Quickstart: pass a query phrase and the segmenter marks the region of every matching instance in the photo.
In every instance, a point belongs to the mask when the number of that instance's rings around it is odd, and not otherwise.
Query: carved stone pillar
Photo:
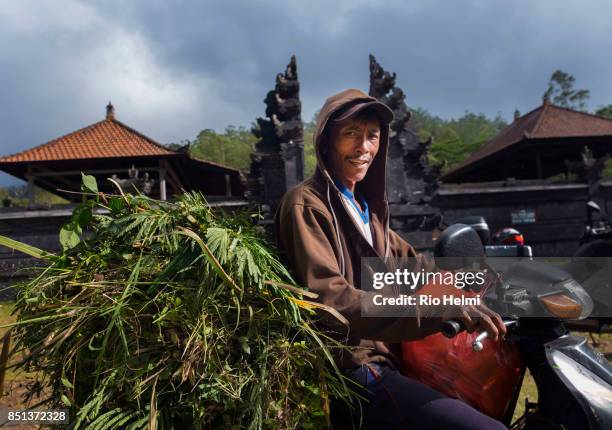
[[[601,156],[594,155],[590,147],[586,144],[581,153],[581,158],[577,161],[573,161],[565,160],[566,169],[568,173],[572,173],[576,175],[579,182],[586,183],[589,187],[589,200],[599,199],[599,186],[606,163],[609,158],[609,154],[597,154]]]
[[[431,140],[421,142],[416,132],[408,126],[411,114],[405,102],[405,96],[402,90],[395,85],[396,74],[385,71],[376,60],[374,56],[370,54],[370,95],[388,105],[394,112],[395,118],[391,125],[387,166],[387,193],[390,206],[391,220],[391,228],[397,230],[416,246],[424,249],[432,245],[431,236],[432,230],[438,227],[441,219],[438,208],[433,207],[430,203],[439,186],[440,166],[434,166],[429,163],[427,153]]]
[[[247,194],[250,200],[260,204],[265,219],[271,219],[282,197],[287,190],[302,181],[304,176],[303,127],[301,116],[301,103],[299,97],[299,83],[295,56],[292,56],[285,72],[277,74],[275,89],[269,92],[264,101],[266,105],[266,118],[257,118],[257,126],[251,131],[258,138],[252,158]]]

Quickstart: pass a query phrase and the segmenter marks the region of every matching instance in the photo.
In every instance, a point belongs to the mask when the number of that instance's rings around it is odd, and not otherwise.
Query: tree
[[[574,89],[575,78],[571,75],[560,70],[556,70],[551,76],[546,92],[544,93],[544,97],[553,101],[553,103],[563,107],[582,111],[586,111],[586,103],[590,97],[590,91],[585,89]]]
[[[467,112],[458,119],[445,120],[421,108],[416,108],[412,110],[411,128],[415,129],[421,140],[425,140],[431,136],[434,140],[429,154],[432,161],[446,161],[446,169],[450,169],[462,161],[497,134],[507,123],[498,115],[491,119],[481,113],[477,114]],[[250,155],[257,140],[251,131],[242,126],[238,127],[231,125],[226,128],[224,133],[218,133],[210,129],[203,129],[193,142],[183,141],[179,144],[173,144],[172,149],[183,148],[188,142],[191,155],[203,159],[223,164],[232,167],[246,170],[250,168]],[[316,120],[319,112],[316,112],[311,120],[304,123],[304,143],[305,177],[311,176],[316,167],[316,156],[313,140],[316,127]]]
[[[448,120],[436,116],[421,108],[412,109],[412,121],[420,139],[425,140],[432,136],[433,140],[429,153],[430,160],[435,163],[445,161],[444,171],[451,169],[461,162],[495,136],[507,124],[499,114],[491,119],[482,113],[478,114],[466,112],[460,118]]]
[[[304,132],[303,136],[304,140],[304,149],[305,169],[304,173],[305,177],[307,177],[313,174],[316,167],[316,155],[314,145],[314,135],[316,127],[316,121],[319,111],[318,111],[313,115],[313,119],[309,122],[304,122]]]
[[[206,160],[219,163],[231,167],[241,169],[249,169],[250,163],[250,155],[254,148],[255,143],[257,139],[249,130],[242,126],[238,127],[231,125],[226,128],[224,134],[218,133],[211,129],[202,130],[194,141],[190,144],[190,152],[192,156]]]
[[[184,150],[190,147],[188,146],[192,143],[188,140],[182,140],[180,143],[174,142],[164,145],[168,148],[175,151],[180,151]]]
[[[595,115],[612,119],[612,104],[608,104],[608,105],[602,107],[595,111]]]

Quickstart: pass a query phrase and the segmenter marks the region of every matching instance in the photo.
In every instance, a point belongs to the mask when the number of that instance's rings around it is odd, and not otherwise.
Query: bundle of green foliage
[[[15,305],[17,320],[13,328],[14,352],[25,356],[16,366],[39,375],[36,386],[29,394],[46,393],[46,408],[70,408],[71,428],[109,429],[266,428],[320,428],[326,424],[328,399],[333,396],[349,400],[350,393],[332,360],[331,350],[339,346],[313,327],[313,307],[320,306],[305,299],[317,296],[296,287],[289,274],[247,214],[231,216],[215,214],[200,194],[187,194],[175,203],[157,201],[140,195],[119,194],[112,196],[99,193],[94,177],[84,176],[83,191],[91,197],[73,211],[72,221],[61,230],[60,238],[64,251],[58,256],[2,238],[1,243],[48,260],[49,264],[33,280],[22,285]]]

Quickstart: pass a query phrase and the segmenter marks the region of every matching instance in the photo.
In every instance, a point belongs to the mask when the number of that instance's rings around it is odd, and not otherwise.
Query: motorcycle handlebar
[[[448,338],[452,338],[464,330],[465,330],[464,324],[459,320],[448,320],[442,323],[441,331],[444,336]],[[472,347],[475,352],[480,352],[483,348],[483,342],[489,335],[488,331],[483,331],[485,332],[480,333],[472,343]],[[506,327],[509,327],[518,324],[518,320],[514,319],[507,319],[503,321],[503,322]]]
[[[448,338],[452,338],[454,337],[465,329],[464,324],[459,320],[448,320],[443,322],[442,326],[441,331],[444,336]]]

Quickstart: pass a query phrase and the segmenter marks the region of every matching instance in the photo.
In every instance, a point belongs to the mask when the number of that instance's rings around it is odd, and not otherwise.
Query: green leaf
[[[72,223],[64,225],[60,231],[59,239],[61,245],[64,250],[67,250],[73,248],[79,244],[81,240],[78,230],[81,228]]]
[[[30,245],[17,241],[5,236],[0,236],[0,244],[7,247],[39,259],[48,258],[55,255]]]
[[[88,175],[85,174],[81,172],[82,178],[82,183],[81,190],[85,192],[95,193],[96,194],[98,193],[98,189],[97,182],[94,176]]]
[[[72,218],[72,222],[75,223],[81,227],[84,227],[90,223],[93,217],[92,209],[89,205],[83,204],[76,207],[73,212]]]
[[[111,212],[116,213],[120,212],[124,207],[124,201],[120,198],[116,197],[112,197],[109,201],[108,205]]]
[[[198,235],[193,231],[183,227],[179,226],[177,231],[178,233],[189,237],[196,241],[202,250],[205,256],[209,261],[217,273],[224,281],[228,285],[236,291],[241,292],[241,288],[236,284],[232,277],[230,277],[220,264],[218,260],[208,247]]]
[[[69,407],[71,406],[71,402],[70,401],[66,395],[62,394],[61,396],[61,400],[65,405]]]
[[[61,379],[62,384],[66,387],[70,389],[73,389],[74,387],[72,383],[70,383],[70,382],[67,378],[63,377]]]

